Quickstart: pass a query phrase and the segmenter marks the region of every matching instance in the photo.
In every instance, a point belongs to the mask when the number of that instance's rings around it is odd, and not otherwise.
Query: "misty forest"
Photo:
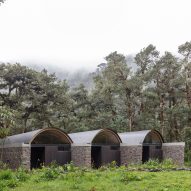
[[[25,66],[19,63],[0,63],[0,115],[1,137],[13,134],[25,132],[40,128],[51,127],[60,128],[67,132],[76,132],[104,128],[111,128],[119,132],[128,131],[133,131],[147,129],[156,129],[160,131],[168,141],[186,141],[187,157],[191,156],[188,152],[191,150],[191,99],[191,42],[187,42],[178,47],[178,54],[175,55],[170,52],[159,53],[154,45],[150,45],[144,48],[138,53],[131,58],[117,52],[113,52],[105,57],[105,62],[98,65],[96,71],[86,74],[80,72],[71,78],[67,78],[65,73],[57,75],[50,70],[45,69],[39,70],[29,66]]]

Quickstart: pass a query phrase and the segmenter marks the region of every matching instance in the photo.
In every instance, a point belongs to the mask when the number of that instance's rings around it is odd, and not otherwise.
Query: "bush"
[[[59,175],[59,171],[58,173],[55,169],[48,168],[44,168],[43,173],[41,176],[41,179],[46,180],[52,180],[56,179]]]
[[[7,182],[6,186],[9,188],[13,188],[18,186],[18,181],[15,179],[11,179],[8,181]]]
[[[163,160],[161,163],[159,160],[150,160],[146,162],[143,164],[132,165],[128,165],[128,170],[157,170],[155,171],[160,170],[172,170],[176,168],[177,167],[173,162],[171,159],[165,159],[167,160]]]
[[[6,183],[1,181],[0,182],[0,191],[4,191],[6,187]]]
[[[52,163],[50,166],[46,167],[42,167],[42,169],[38,170],[35,171],[37,172],[39,171],[41,173],[40,178],[42,180],[48,180],[46,181],[50,180],[53,180],[57,178],[57,176],[58,178],[60,174],[63,173],[64,170],[63,167],[56,165],[58,164]]]
[[[70,164],[68,164],[64,165],[64,170],[68,172],[76,172],[74,171],[79,170],[79,168],[74,165],[72,161]]]
[[[161,167],[163,170],[167,170],[174,169],[177,167],[173,162],[172,159],[165,159],[167,160],[163,160],[162,164],[161,162]]]
[[[143,179],[141,177],[131,172],[126,172],[128,173],[124,173],[122,176],[121,181],[125,183],[127,183],[131,181],[140,181]]]
[[[147,161],[147,162],[143,164],[143,168],[151,170],[150,169],[154,170],[152,169],[160,169],[161,168],[161,164],[160,164],[159,160],[151,160]]]
[[[106,166],[111,170],[116,170],[114,169],[118,168],[116,161],[113,161]]]
[[[22,168],[19,168],[16,172],[16,177],[18,181],[25,182],[29,177],[29,175],[27,171]]]
[[[6,190],[8,188],[13,188],[17,186],[18,186],[19,182],[16,177],[14,173],[14,172],[9,169],[5,170],[0,171],[0,191]]]
[[[13,179],[13,175],[12,171],[8,169],[9,170],[6,170],[0,171],[0,180],[8,180]]]

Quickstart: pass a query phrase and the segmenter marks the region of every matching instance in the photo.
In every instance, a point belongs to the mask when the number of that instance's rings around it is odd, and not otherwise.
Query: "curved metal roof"
[[[66,139],[68,143],[72,143],[72,141],[70,137],[63,131],[61,129],[53,128],[46,128],[42,129],[36,130],[30,132],[19,134],[11,136],[8,136],[5,140],[4,144],[13,144],[18,143],[31,144],[35,138],[36,138],[40,135],[44,133],[48,133],[48,132],[52,133],[56,133],[62,136]]]
[[[140,131],[128,132],[122,133],[118,133],[119,137],[121,138],[122,142],[123,143],[131,145],[134,145],[143,144],[144,141],[146,137],[149,133],[154,133],[158,135],[162,143],[163,141],[164,143],[164,140],[161,134],[156,130],[144,130]]]
[[[92,144],[94,142],[95,138],[99,136],[102,132],[108,133],[108,137],[110,133],[111,134],[115,137],[119,144],[120,143],[122,142],[119,136],[116,132],[111,129],[109,129],[105,128],[107,129],[102,129],[89,131],[74,133],[69,134],[70,137],[73,141],[73,143],[80,144]]]

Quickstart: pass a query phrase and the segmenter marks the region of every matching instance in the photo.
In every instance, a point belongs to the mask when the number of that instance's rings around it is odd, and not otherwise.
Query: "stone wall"
[[[22,147],[22,151],[21,162],[21,166],[25,168],[26,169],[30,169],[31,165],[31,161],[30,163],[31,157],[31,147],[27,146],[23,146],[25,147]]]
[[[174,163],[175,163],[180,166],[183,166],[184,164],[184,153],[185,143],[183,142],[179,142],[175,143],[163,143],[162,150],[163,148],[163,157],[164,161],[166,159],[172,159]]]
[[[79,166],[91,167],[91,145],[90,145],[84,144],[86,145],[72,145],[71,148],[71,158],[74,164],[74,165]]]
[[[121,165],[136,164],[141,164],[142,162],[142,145],[130,145],[122,144],[120,145],[121,155]]]
[[[1,146],[0,151],[0,156],[2,156],[3,162],[7,164],[10,168],[15,169],[19,167],[23,167],[27,169],[30,169],[30,149],[29,145],[20,144],[18,145],[7,145],[2,148]]]

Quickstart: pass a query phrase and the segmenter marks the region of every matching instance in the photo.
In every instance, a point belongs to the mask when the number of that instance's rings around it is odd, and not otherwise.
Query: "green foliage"
[[[167,141],[186,141],[186,159],[189,160],[191,147],[190,140],[191,118],[191,53],[191,42],[187,42],[177,48],[182,57],[178,57],[167,51],[162,56],[154,45],[149,45],[138,52],[133,59],[134,65],[136,65],[136,71],[131,68],[132,62],[122,54],[115,51],[105,57],[105,63],[99,64],[97,70],[89,75],[88,79],[92,77],[94,82],[92,88],[87,89],[84,84],[77,83],[78,86],[69,87],[66,80],[59,80],[54,74],[50,74],[47,70],[37,71],[20,64],[0,64],[0,121],[1,133],[0,138],[5,137],[9,134],[14,134],[47,127],[56,127],[61,128],[67,132],[76,132],[104,128],[111,128],[119,132],[149,129],[155,128],[163,134]],[[76,76],[80,76],[79,72]]]
[[[14,185],[14,181],[10,182],[9,187],[3,184],[0,180],[1,190],[6,190],[10,189],[11,185],[15,186],[14,190],[22,191],[26,190],[30,191],[35,190],[59,190],[57,191],[66,190],[100,190],[107,190],[116,191],[131,190],[129,191],[138,190],[159,191],[168,189],[178,191],[183,190],[185,191],[190,190],[190,180],[191,176],[189,172],[183,171],[169,171],[157,172],[135,171],[127,171],[127,168],[122,167],[114,169],[107,167],[107,171],[102,171],[91,169],[84,171],[84,169],[79,169],[79,168],[74,171],[69,172],[65,171],[59,171],[60,175],[56,178],[46,179],[42,179],[38,181],[44,172],[45,169],[34,170],[27,173],[30,175],[27,181],[20,184],[19,180],[16,185]],[[59,167],[47,167],[53,171]],[[13,175],[16,173],[12,171]]]
[[[170,159],[163,160],[162,162],[159,162],[159,160],[151,160],[150,158],[150,160],[146,162],[143,164],[138,164],[136,165],[132,164],[127,167],[130,170],[151,170],[155,171],[155,170],[157,171],[172,170],[177,168],[177,165],[173,163],[174,162]]]
[[[8,170],[1,171],[0,174],[0,180],[9,180],[13,179],[13,174],[11,170],[7,169]]]
[[[159,160],[149,160],[149,161],[143,164],[143,168],[148,169],[156,169],[160,168],[161,165],[160,164]]]
[[[186,171],[174,171],[175,167],[171,160],[166,160],[161,163],[157,161],[152,160],[142,165],[134,165],[126,167],[124,166],[118,167],[113,163],[108,166],[100,167],[102,168],[95,170],[96,169],[74,168],[72,164],[64,166],[59,166],[55,164],[51,164],[50,166],[39,169],[33,169],[32,171],[28,171],[21,168],[15,171],[10,170],[8,169],[4,170],[0,170],[0,191],[6,191],[12,188],[16,191],[22,191],[26,190],[30,191],[35,190],[59,190],[57,191],[66,190],[109,190],[114,191],[131,190],[129,191],[137,190],[160,191],[167,188],[170,190],[178,191],[183,190],[185,191],[190,190],[190,182],[191,174]],[[161,172],[148,172],[148,170],[152,170],[161,169]]]
[[[70,164],[68,164],[64,165],[64,170],[68,172],[74,172],[78,170],[78,166],[77,168],[73,163],[74,162],[70,162]]]
[[[56,168],[52,169],[54,168],[43,168],[42,174],[40,178],[43,180],[46,180],[47,181],[56,179],[59,175],[59,173]]]
[[[27,171],[24,169],[23,168],[19,168],[16,172],[15,175],[16,179],[21,182],[23,182],[27,181],[28,178],[29,180],[29,175],[28,171]]]
[[[53,180],[59,177],[61,173],[63,173],[64,170],[62,166],[59,166],[55,163],[51,163],[48,167],[44,167],[43,165],[42,169],[41,169],[37,172],[40,172],[40,175],[36,181],[38,182],[39,181],[48,181]]]
[[[5,106],[0,106],[0,138],[5,138],[9,133],[11,128],[13,128],[15,124],[15,118],[14,111],[11,109]]]
[[[177,168],[177,164],[176,166],[171,159],[165,159],[167,160],[163,160],[161,164],[161,168],[165,170],[171,170]]]
[[[7,169],[7,170],[0,171],[0,188],[1,186],[0,190],[4,191],[5,190],[8,188],[13,188],[17,186],[19,185],[17,184],[19,184],[17,179],[16,178],[14,174],[11,170]]]
[[[131,172],[127,172],[123,174],[121,180],[121,181],[125,183],[129,183],[131,181],[141,181],[142,180],[141,176],[139,176]]]

